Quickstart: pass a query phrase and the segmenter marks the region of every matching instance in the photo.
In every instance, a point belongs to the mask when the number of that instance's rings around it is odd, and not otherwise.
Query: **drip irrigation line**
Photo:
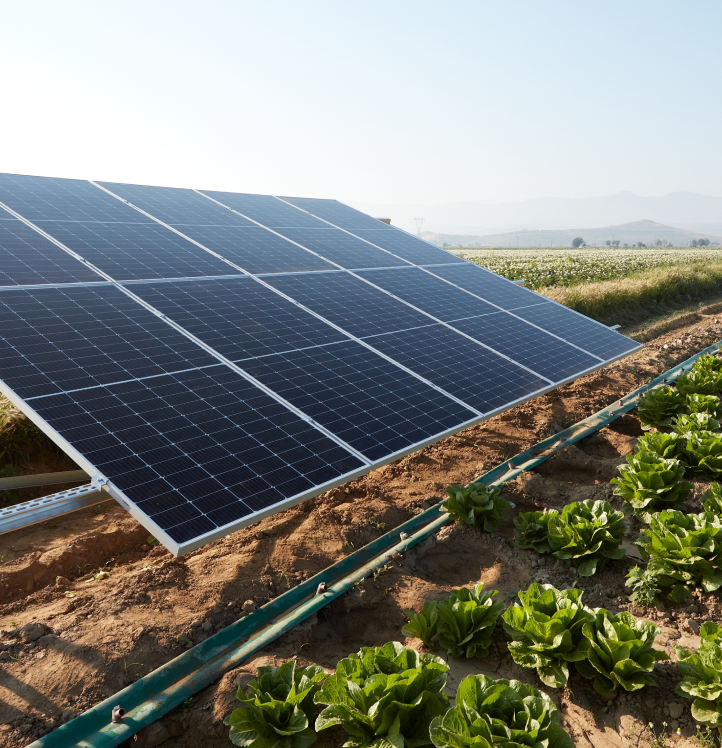
[[[173,709],[346,592],[395,557],[421,542],[452,520],[437,504],[363,547],[231,625],[45,736],[31,744],[26,748],[111,748],[120,744]],[[533,468],[568,446],[597,431],[634,408],[639,397],[653,388],[675,380],[692,365],[698,356],[718,350],[715,343],[604,409],[509,459],[474,481],[492,485],[500,485]],[[126,712],[120,722],[112,722],[113,709],[118,705]],[[326,585],[324,592],[316,594],[320,584]]]

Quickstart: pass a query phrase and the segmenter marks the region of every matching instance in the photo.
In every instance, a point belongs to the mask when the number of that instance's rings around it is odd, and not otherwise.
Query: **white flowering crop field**
[[[722,260],[722,248],[626,249],[493,249],[465,250],[463,256],[479,265],[512,280],[525,280],[528,287],[537,288],[548,286],[569,286],[585,283],[623,278],[639,272],[655,268],[702,263]]]

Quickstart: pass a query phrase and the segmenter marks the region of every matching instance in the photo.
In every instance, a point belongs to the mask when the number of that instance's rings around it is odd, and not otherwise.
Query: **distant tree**
[[[609,239],[605,241],[606,246],[611,246],[612,242]]]
[[[620,245],[620,240],[613,240],[612,243],[612,247],[618,248]]]
[[[624,243],[623,246],[625,248],[629,248],[629,245],[626,243]]]
[[[582,237],[577,237],[572,240],[572,247],[577,248],[578,248],[585,243]]]
[[[445,248],[449,247],[450,245],[448,243],[444,242],[442,246]]]
[[[641,241],[636,244],[637,248],[646,248],[647,246],[647,245],[643,243]]]
[[[663,245],[663,241],[658,239],[654,241],[654,243],[656,247],[664,246]]]

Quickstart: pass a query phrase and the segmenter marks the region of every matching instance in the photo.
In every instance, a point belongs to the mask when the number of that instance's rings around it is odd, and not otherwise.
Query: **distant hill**
[[[421,233],[421,237],[440,246],[445,243],[451,246],[513,247],[518,246],[531,247],[570,246],[573,238],[581,236],[587,245],[605,246],[606,240],[618,240],[623,244],[633,245],[641,242],[649,246],[653,245],[657,240],[679,246],[689,246],[692,240],[707,238],[713,244],[722,244],[722,236],[691,231],[673,227],[649,220],[640,220],[601,228],[582,228],[559,230],[525,230],[485,235],[463,234],[451,234],[426,231]]]
[[[557,230],[572,226],[613,226],[637,221],[641,215],[656,222],[707,235],[722,236],[722,197],[705,196],[689,192],[679,192],[657,197],[643,197],[627,191],[608,196],[580,198],[536,198],[517,202],[492,204],[465,202],[430,205],[418,204],[373,204],[343,200],[374,216],[390,217],[393,224],[416,234],[415,218],[425,218],[423,229],[436,233],[481,236],[525,230]]]

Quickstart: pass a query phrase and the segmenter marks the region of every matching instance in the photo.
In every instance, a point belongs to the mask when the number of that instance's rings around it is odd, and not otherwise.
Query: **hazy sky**
[[[549,195],[580,197],[629,190],[647,196],[683,190],[722,196],[722,2],[677,1],[463,2],[310,0],[89,2],[4,2],[0,19],[0,171],[309,196],[378,203],[502,202]]]

